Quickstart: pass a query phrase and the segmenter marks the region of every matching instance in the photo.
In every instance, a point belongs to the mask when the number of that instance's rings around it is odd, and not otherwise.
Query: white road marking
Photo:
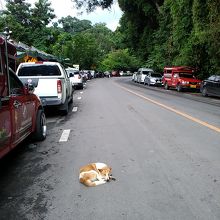
[[[81,97],[79,97],[76,99],[81,100]]]
[[[82,90],[80,93],[81,94],[83,94]]]
[[[79,107],[73,107],[72,112],[77,112],[78,108]]]
[[[70,133],[70,129],[66,129],[65,131],[64,129],[60,138],[59,142],[66,142],[68,139]]]

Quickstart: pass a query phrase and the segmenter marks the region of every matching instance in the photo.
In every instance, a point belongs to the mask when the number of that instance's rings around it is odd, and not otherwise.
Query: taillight
[[[57,80],[57,91],[58,93],[62,93],[62,85],[61,80]]]

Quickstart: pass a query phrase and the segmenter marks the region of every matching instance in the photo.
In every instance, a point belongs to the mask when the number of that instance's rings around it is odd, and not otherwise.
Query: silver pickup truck
[[[54,106],[61,110],[64,115],[68,114],[68,107],[69,103],[73,101],[73,91],[71,83],[66,71],[64,67],[58,62],[43,62],[29,62],[20,64],[17,69],[16,74],[24,84],[32,84],[35,88],[34,93],[40,97],[42,103],[44,107],[50,106]]]

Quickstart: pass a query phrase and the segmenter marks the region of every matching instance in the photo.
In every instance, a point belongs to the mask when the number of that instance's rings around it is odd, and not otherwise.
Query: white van
[[[152,74],[154,72],[153,69],[147,68],[139,68],[137,73],[135,82],[142,83],[144,83],[144,80],[146,76],[147,75],[151,72]]]

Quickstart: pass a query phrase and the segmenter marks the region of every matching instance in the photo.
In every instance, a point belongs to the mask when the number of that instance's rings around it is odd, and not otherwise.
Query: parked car
[[[207,95],[213,96],[220,97],[220,75],[213,75],[211,76],[207,79],[202,82],[200,90],[203,96],[209,96]]]
[[[72,68],[67,68],[66,70],[68,75],[70,79],[70,81],[74,89],[79,88],[79,89],[83,89],[83,78],[79,71],[76,70]]]
[[[137,75],[135,82],[140,83],[144,83],[144,80],[147,74],[148,75],[150,73],[151,73],[155,72],[151,69],[149,68],[139,68],[136,77]]]
[[[113,70],[115,71],[112,71],[111,76],[114,77],[120,77],[121,76],[119,72],[120,71],[115,70],[117,71]]]
[[[1,158],[13,149],[26,138],[29,137],[36,141],[43,141],[46,137],[46,120],[44,111],[43,106],[39,98],[32,92],[33,86],[24,86],[15,73],[12,69],[8,67],[4,56],[0,56],[0,122],[0,158]],[[9,64],[15,63],[15,58],[16,50],[14,46],[10,44],[8,44]],[[0,37],[0,49],[1,55],[5,55],[4,50],[5,44],[4,39]]]
[[[179,92],[189,89],[199,91],[201,84],[201,80],[197,79],[194,74],[195,73],[195,69],[191,67],[183,66],[179,66],[177,67],[165,67],[164,70],[164,74],[162,80],[163,84],[165,89],[174,88]]]
[[[151,86],[149,85],[161,86],[162,84],[162,75],[159,73],[149,72],[148,76],[147,74],[144,80],[144,85],[146,85]]]
[[[52,106],[57,107],[64,115],[68,114],[68,104],[73,101],[73,91],[71,83],[66,71],[64,67],[60,63],[56,62],[29,62],[27,63],[21,63],[18,67],[17,72],[16,70],[16,75],[20,78],[24,85],[27,84],[32,84],[35,88],[34,93],[39,96],[42,102],[45,107]]]
[[[137,80],[137,72],[134,72],[132,75],[132,81],[136,82]]]

